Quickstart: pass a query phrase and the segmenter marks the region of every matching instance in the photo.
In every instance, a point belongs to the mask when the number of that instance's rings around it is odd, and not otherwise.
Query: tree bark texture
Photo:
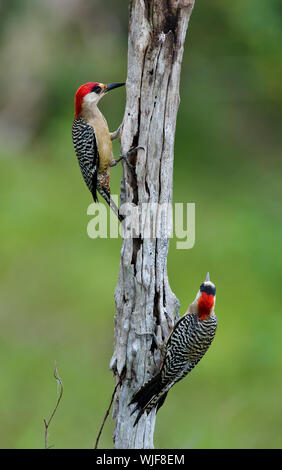
[[[179,103],[179,85],[184,43],[188,23],[194,4],[194,0],[131,0],[130,6],[128,52],[127,101],[121,133],[121,147],[123,153],[133,146],[139,145],[144,147],[145,151],[139,149],[133,170],[125,165],[122,187],[121,202],[129,202],[141,207],[143,203],[168,204],[172,202],[174,145],[176,120]],[[116,383],[121,382],[115,397],[113,416],[115,420],[114,441],[115,448],[153,448],[153,436],[156,416],[154,409],[149,415],[145,413],[134,428],[135,417],[130,415],[132,409],[128,404],[134,392],[155,373],[159,370],[161,362],[161,354],[153,339],[153,333],[162,341],[166,339],[178,318],[179,302],[170,287],[167,272],[167,260],[169,240],[164,230],[159,238],[149,237],[123,238],[118,282],[116,288],[115,339],[114,352],[111,362],[111,368],[115,376]],[[164,214],[157,211],[162,227],[165,225]],[[148,224],[152,215],[148,211],[146,222]]]

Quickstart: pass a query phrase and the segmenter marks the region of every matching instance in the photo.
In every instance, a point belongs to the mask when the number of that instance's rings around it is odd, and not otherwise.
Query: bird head
[[[206,280],[201,284],[198,292],[196,297],[194,301],[191,305],[189,311],[193,313],[197,313],[200,321],[204,320],[213,314],[214,310],[216,294],[216,288],[214,284],[210,280],[209,272],[207,273]]]
[[[95,82],[88,82],[79,87],[76,93],[75,98],[75,116],[78,117],[80,116],[83,108],[83,106],[90,107],[97,104],[102,97],[111,90],[121,86],[125,85],[125,83],[116,83],[106,84]]]

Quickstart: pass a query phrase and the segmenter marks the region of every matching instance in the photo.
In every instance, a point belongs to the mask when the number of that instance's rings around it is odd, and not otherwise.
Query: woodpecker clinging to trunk
[[[162,405],[170,388],[177,382],[187,375],[196,365],[207,351],[216,333],[217,322],[217,318],[214,312],[216,289],[215,285],[211,282],[208,273],[205,282],[202,283],[195,299],[184,316],[178,321],[167,340],[163,350],[163,360],[159,372],[150,380],[135,392],[129,404],[136,404],[131,414],[138,410],[138,414],[134,424],[135,427],[145,410],[148,414],[153,408],[159,409]]]
[[[126,84],[120,83],[105,84],[93,82],[90,82],[83,85],[77,90],[75,98],[75,115],[72,128],[72,137],[75,150],[84,180],[93,196],[95,203],[97,200],[97,190],[122,221],[124,217],[120,215],[118,209],[110,196],[110,167],[114,166],[123,159],[129,164],[127,158],[130,154],[143,147],[135,147],[117,160],[113,159],[112,140],[119,136],[119,128],[116,132],[110,133],[107,122],[97,105],[100,99],[109,91]]]

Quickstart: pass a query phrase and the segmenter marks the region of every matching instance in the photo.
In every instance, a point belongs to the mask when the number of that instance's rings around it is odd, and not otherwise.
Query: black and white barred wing
[[[170,388],[176,383],[183,378],[193,369],[203,356],[208,349],[215,335],[217,324],[216,316],[212,315],[207,319],[203,321],[199,321],[197,314],[192,313],[188,313],[181,318],[176,324],[172,332],[167,341],[164,353],[163,363],[159,372],[139,389],[134,394],[129,404],[135,404],[132,414],[138,410],[138,414],[134,424],[137,424],[145,410],[148,414],[153,408],[159,409],[162,405]]]
[[[163,382],[166,383],[172,381],[176,383],[191,371],[202,358],[208,349],[215,335],[217,324],[217,320],[215,314],[204,321],[199,321],[198,316],[192,313],[188,313],[181,318],[175,326],[167,342],[165,358],[161,373]]]
[[[193,341],[194,332],[195,328],[193,315],[190,314],[183,317],[178,321],[168,339],[165,348],[165,356],[161,371],[161,380],[164,385],[174,384],[186,375],[195,365],[191,363],[191,359],[189,353],[189,344],[191,339]]]
[[[83,178],[93,196],[95,202],[97,202],[97,175],[99,167],[99,155],[96,138],[95,136],[93,127],[87,124],[87,122],[81,118],[77,119],[74,119],[72,129],[72,135],[75,152],[77,157]]]
[[[136,404],[131,414],[138,410],[138,414],[134,424],[137,424],[142,415],[146,410],[148,414],[156,406],[158,410],[162,406],[169,390],[173,385],[187,374],[193,367],[189,362],[187,358],[187,338],[191,333],[193,329],[193,316],[187,318],[183,317],[179,320],[167,341],[164,353],[164,358],[160,372],[138,389],[132,397],[130,404]]]

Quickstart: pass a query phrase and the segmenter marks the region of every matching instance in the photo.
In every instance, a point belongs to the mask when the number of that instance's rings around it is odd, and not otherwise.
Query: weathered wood
[[[123,153],[135,145],[142,145],[146,151],[138,150],[135,171],[124,165],[124,175],[122,201],[134,203],[140,207],[142,203],[156,203],[163,204],[172,202],[174,143],[176,120],[179,103],[179,84],[184,42],[189,19],[194,5],[194,0],[132,0],[130,6],[128,52],[127,100],[121,135],[121,145]],[[158,238],[123,238],[119,275],[115,293],[116,306],[115,321],[115,343],[111,366],[117,382],[121,379],[122,383],[116,394],[113,416],[116,421],[114,436],[114,448],[153,448],[153,438],[155,422],[155,412],[143,415],[137,426],[133,427],[134,419],[128,404],[133,393],[159,369],[161,361],[160,351],[156,348],[153,338],[154,333],[162,340],[166,339],[178,316],[179,302],[170,287],[167,272],[167,257],[170,240],[164,230],[165,220],[161,219],[162,235]],[[152,220],[152,214],[148,213],[146,223]],[[158,209],[157,217],[164,217]]]

